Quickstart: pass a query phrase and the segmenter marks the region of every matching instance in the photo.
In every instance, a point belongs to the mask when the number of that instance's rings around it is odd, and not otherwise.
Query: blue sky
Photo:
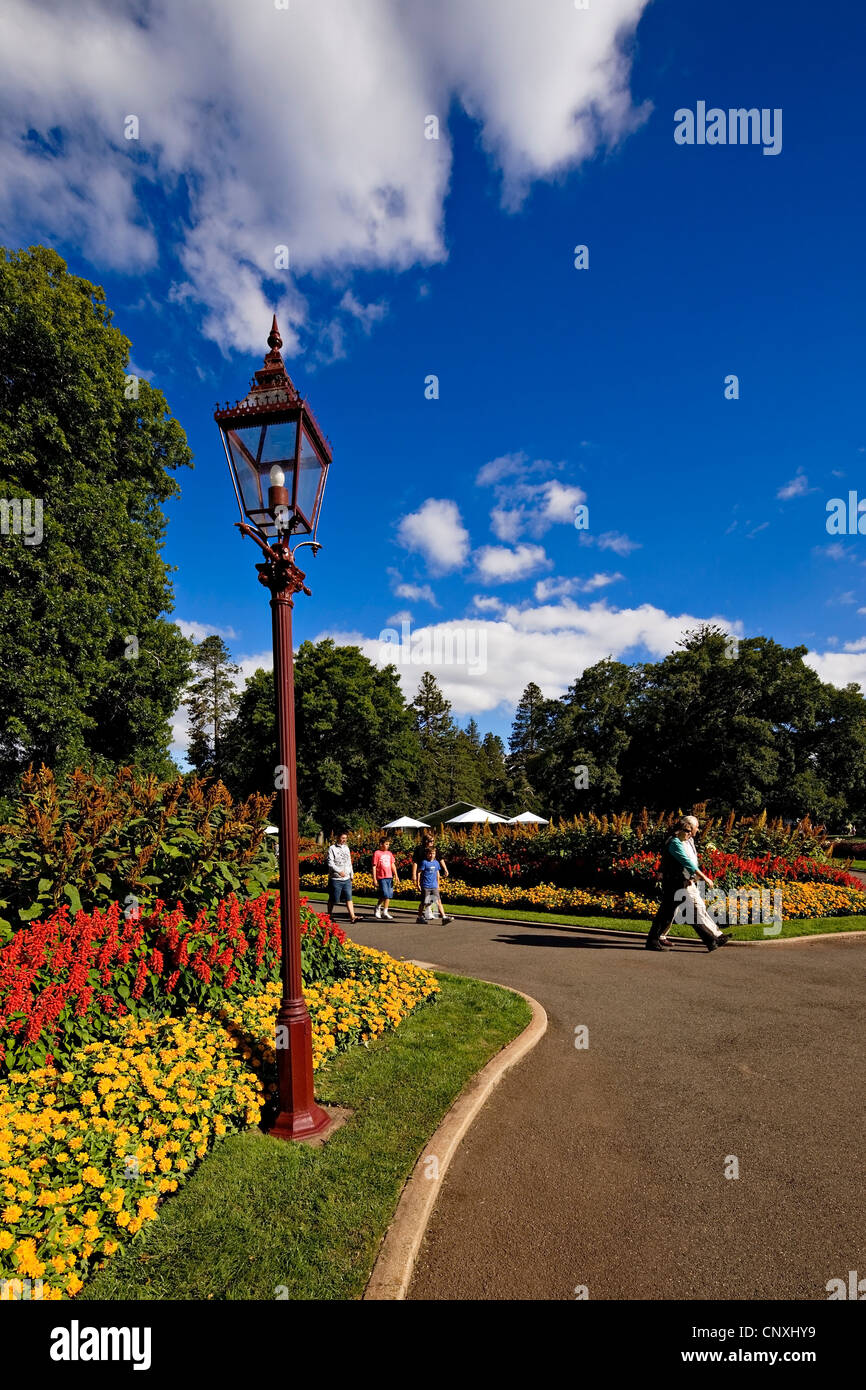
[[[193,7],[151,7],[138,27],[96,3],[78,19],[54,16],[49,39],[44,8],[13,3],[4,22],[6,171],[2,234],[7,245],[49,241],[76,271],[104,285],[137,367],[162,388],[196,455],[170,513],[165,558],[175,566],[175,618],[223,633],[245,672],[269,661],[269,605],[256,579],[254,548],[234,530],[235,505],[212,413],[215,402],[242,396],[264,352],[272,308],[279,312],[287,366],[332,441],[334,457],[319,534],[325,548],[307,568],[313,595],[295,604],[296,640],[334,633],[384,660],[379,633],[406,620],[414,634],[443,623],[470,656],[430,663],[460,717],[507,735],[514,702],[530,678],[554,696],[598,657],[658,658],[698,619],[808,647],[825,679],[866,683],[866,537],[827,534],[827,500],[866,488],[864,416],[864,136],[859,97],[866,20],[859,4],[741,3],[699,8],[686,0],[590,0],[590,9],[520,0],[443,4],[433,32],[426,6],[358,8],[293,0],[290,14],[257,12],[252,39],[228,43],[239,19],[220,3],[207,36],[197,30]],[[674,111],[706,106],[782,109],[782,148],[675,144]],[[129,71],[95,55],[88,24],[126,29]],[[288,54],[312,56],[309,100],[289,101]],[[119,135],[126,112],[140,113],[139,141]],[[278,240],[290,246],[290,271],[271,268]],[[574,529],[574,501],[588,505],[589,529]],[[402,667],[410,698],[424,665]],[[439,118],[440,140],[424,140],[424,117]],[[589,247],[589,269],[574,269],[574,246]],[[739,377],[739,399],[724,398],[727,375]],[[425,399],[425,378],[439,377],[439,399]]]

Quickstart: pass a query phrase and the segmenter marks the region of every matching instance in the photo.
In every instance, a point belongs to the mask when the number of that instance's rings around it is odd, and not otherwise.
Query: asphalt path
[[[709,954],[697,941],[663,953],[644,951],[642,940],[612,932],[596,938],[566,927],[492,924],[459,918],[450,926],[376,923],[368,911],[351,931],[352,939],[453,971],[513,986],[539,999],[549,1015],[549,1029],[537,1048],[507,1076],[472,1126],[446,1174],[408,1297],[421,1300],[574,1299],[584,1287],[589,1299],[827,1299],[826,1282],[855,1270],[866,1277],[863,1110],[866,1051],[863,1001],[866,937],[726,947]]]

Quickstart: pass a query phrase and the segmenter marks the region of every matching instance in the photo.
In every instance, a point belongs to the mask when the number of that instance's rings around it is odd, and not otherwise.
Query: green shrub
[[[207,784],[198,778],[165,782],[124,769],[104,781],[80,769],[59,782],[48,768],[24,773],[19,797],[10,818],[0,828],[0,940],[24,922],[39,918],[68,903],[72,911],[104,909],[117,900],[126,908],[148,909],[158,898],[169,904],[181,900],[189,911],[210,910],[231,891],[253,899],[269,886],[275,866],[265,833],[271,798],[256,795],[236,805],[222,783]]]

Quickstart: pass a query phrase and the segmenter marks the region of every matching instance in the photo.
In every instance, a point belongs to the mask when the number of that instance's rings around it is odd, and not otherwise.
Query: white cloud
[[[503,202],[513,208],[536,179],[552,178],[618,142],[644,118],[630,102],[628,43],[649,0],[607,0],[581,13],[567,3],[537,6],[522,0],[407,0],[399,6],[388,0],[293,0],[290,9],[212,0],[205,15],[183,4],[118,5],[115,0],[81,0],[77,5],[34,5],[28,0],[6,0],[0,19],[0,118],[5,126],[0,173],[10,214],[3,229],[7,239],[72,243],[98,266],[141,276],[166,252],[183,268],[173,299],[203,307],[202,332],[227,347],[258,352],[276,306],[287,351],[294,352],[309,315],[294,277],[338,275],[342,294],[352,268],[398,270],[444,260],[443,209],[452,167],[446,116],[456,100],[477,124],[482,146],[501,174]],[[182,217],[173,203],[167,209],[168,237],[151,220],[158,187],[172,194],[182,185],[187,203]],[[431,112],[442,121],[441,139],[424,139],[424,121]],[[289,246],[290,271],[274,269],[276,246]],[[139,118],[139,139],[124,138],[127,113]]]
[[[580,544],[589,545],[597,544],[601,550],[611,550],[620,555],[625,556],[637,548],[641,548],[641,544],[630,539],[627,535],[616,532],[605,532],[596,537],[585,531],[579,531]]]
[[[346,291],[338,306],[358,321],[365,333],[369,334],[374,324],[381,321],[387,313],[387,305],[384,301],[363,305],[351,291]]]
[[[233,628],[205,624],[195,620],[185,620],[177,617],[174,621],[184,636],[198,643],[209,636],[214,635],[227,639],[236,639],[238,635]]]
[[[528,481],[532,476],[560,470],[565,466],[546,460],[536,460],[530,463],[525,453],[518,452],[499,457],[483,465],[476,478],[476,484],[493,490],[496,502],[490,514],[491,529],[498,540],[508,543],[515,543],[523,533],[539,539],[555,524],[573,524],[576,504],[586,502],[586,492],[581,488],[549,477],[536,481]]]
[[[618,610],[599,600],[584,608],[567,599],[561,603],[534,607],[500,604],[500,618],[447,622],[414,631],[412,639],[432,646],[434,656],[425,662],[396,662],[395,652],[377,639],[350,635],[372,661],[382,665],[395,660],[407,699],[414,696],[422,670],[430,668],[458,716],[480,715],[500,707],[514,706],[529,681],[535,681],[549,698],[560,696],[586,667],[608,656],[623,660],[658,659],[675,649],[684,633],[708,621],[740,634],[742,625],[717,615],[671,615],[646,603],[636,608]],[[437,631],[442,657],[435,659]],[[455,651],[466,659],[454,660]]]
[[[545,495],[542,516],[549,523],[562,523],[573,524],[576,505],[586,501],[586,494],[580,487],[566,485],[552,479],[545,486]]]
[[[778,499],[786,500],[805,495],[810,491],[808,484],[808,478],[800,472],[794,478],[780,488],[776,495]]]
[[[488,582],[513,582],[524,578],[541,567],[550,567],[552,563],[541,545],[521,544],[514,549],[492,546],[482,547],[475,556],[479,577]]]
[[[842,652],[809,652],[804,658],[805,663],[813,668],[822,680],[840,688],[850,683],[859,684],[862,692],[866,696],[866,644],[855,643],[846,645],[848,650]]]
[[[438,606],[436,600],[434,592],[430,585],[419,585],[408,583],[398,583],[394,589],[395,596],[411,601],[425,601],[434,606]]]
[[[524,471],[529,456],[522,452],[516,452],[498,457],[483,465],[476,477],[476,485],[487,487],[501,482],[504,478]]]
[[[404,516],[398,528],[398,541],[407,549],[423,556],[432,572],[440,574],[460,568],[465,563],[469,553],[469,534],[463,525],[460,512],[454,500],[428,498],[418,511]]]
[[[537,601],[544,602],[551,598],[566,596],[578,592],[593,592],[625,578],[621,573],[608,574],[599,572],[586,579],[576,578],[554,578],[542,579],[537,582],[534,589],[534,596]]]
[[[504,602],[496,596],[488,595],[474,595],[472,601],[475,608],[480,611],[485,612],[499,612],[504,611],[506,606]]]

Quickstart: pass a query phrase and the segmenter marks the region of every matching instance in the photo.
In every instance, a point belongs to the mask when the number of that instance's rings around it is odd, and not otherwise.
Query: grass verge
[[[162,1207],[159,1219],[85,1286],[78,1300],[272,1300],[355,1299],[361,1296],[404,1183],[432,1132],[473,1075],[526,1026],[532,1014],[525,1000],[507,990],[472,979],[439,974],[441,994],[368,1049],[358,1046],[328,1062],[316,1075],[316,1099],[352,1108],[354,1116],[319,1150],[270,1138],[255,1129],[220,1141],[187,1185]]]
[[[558,925],[646,933],[649,929],[649,918],[620,918],[598,915],[585,915],[581,916],[488,906],[449,904],[445,898],[446,910],[461,918],[492,917],[544,925]],[[776,939],[812,935],[830,934],[846,931],[866,931],[866,916],[857,915],[821,918],[805,918],[784,922]],[[766,940],[762,925],[738,925],[729,928],[727,935],[736,940]],[[678,925],[671,928],[670,935],[678,938],[696,940],[696,933],[688,926]],[[376,902],[374,898],[354,897],[355,907],[374,908]],[[326,901],[326,897],[304,889],[304,895],[311,902]],[[340,916],[340,926],[347,926],[348,920]],[[404,917],[397,917],[394,922],[405,921]],[[403,906],[395,900],[392,905]]]

